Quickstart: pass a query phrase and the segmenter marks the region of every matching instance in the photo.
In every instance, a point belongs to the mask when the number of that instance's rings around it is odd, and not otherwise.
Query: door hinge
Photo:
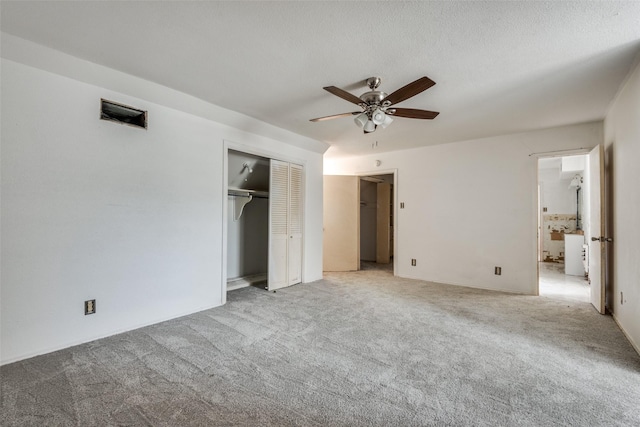
[[[591,241],[608,242],[613,242],[613,238],[609,237],[608,238],[601,236],[603,237],[593,237],[592,236]]]

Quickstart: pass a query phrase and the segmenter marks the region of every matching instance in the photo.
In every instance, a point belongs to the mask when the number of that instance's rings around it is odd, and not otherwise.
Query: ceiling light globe
[[[376,109],[372,115],[372,120],[375,125],[380,125],[384,123],[386,118],[386,114],[381,110],[380,109]]]
[[[363,112],[364,113],[362,113],[355,117],[354,122],[361,128],[363,128],[364,127],[368,120],[368,118],[367,114]]]
[[[385,115],[385,119],[384,120],[382,124],[381,122],[381,125],[383,129],[387,127],[393,120],[389,115]]]
[[[376,127],[375,123],[373,121],[369,120],[370,121],[367,121],[363,128],[365,132],[369,132],[367,133],[374,132],[376,128]]]

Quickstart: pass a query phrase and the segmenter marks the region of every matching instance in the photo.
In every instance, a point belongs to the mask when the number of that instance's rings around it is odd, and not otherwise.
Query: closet
[[[228,157],[227,257],[227,291],[254,284],[266,284],[268,271],[269,211],[269,186],[270,168],[269,159],[237,151],[229,150]]]
[[[228,192],[227,227],[227,291],[251,285],[258,285],[266,289],[273,290],[301,282],[302,264],[303,194],[303,166],[229,149],[228,154],[227,170]]]
[[[393,254],[393,175],[380,175],[378,176],[366,176],[360,177],[360,260],[382,264],[392,263]]]

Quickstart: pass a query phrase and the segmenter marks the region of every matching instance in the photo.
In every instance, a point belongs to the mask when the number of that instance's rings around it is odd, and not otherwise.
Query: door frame
[[[534,169],[532,191],[533,198],[532,205],[534,210],[533,221],[533,247],[534,245],[533,258],[535,267],[534,280],[534,295],[539,297],[540,274],[538,257],[539,259],[542,235],[542,217],[540,201],[539,182],[539,160],[547,158],[558,158],[581,155],[588,155],[594,147],[589,148],[585,148],[549,151],[530,154],[534,163]]]
[[[303,170],[302,174],[303,188],[303,203],[304,211],[303,218],[302,255],[302,270],[301,275],[302,283],[305,283],[306,267],[306,262],[304,253],[306,217],[307,213],[306,204],[306,182],[307,160],[288,156],[276,152],[254,147],[256,146],[239,143],[224,139],[222,146],[223,151],[222,184],[222,216],[221,233],[222,237],[221,278],[221,302],[223,306],[227,301],[227,248],[228,200],[228,150],[232,150],[276,160],[297,164],[302,166]]]
[[[399,207],[398,200],[398,171],[397,167],[392,169],[386,169],[361,172],[356,173],[355,176],[361,177],[365,176],[384,175],[393,175],[393,251],[393,275],[397,277],[398,273],[397,271],[398,265],[398,211]]]

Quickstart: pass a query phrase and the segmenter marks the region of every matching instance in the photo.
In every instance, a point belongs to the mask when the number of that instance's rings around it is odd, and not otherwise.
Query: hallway
[[[556,299],[586,302],[590,302],[590,290],[589,285],[586,279],[582,277],[569,275],[564,275],[564,264],[541,262],[539,265],[539,295],[545,297]]]

